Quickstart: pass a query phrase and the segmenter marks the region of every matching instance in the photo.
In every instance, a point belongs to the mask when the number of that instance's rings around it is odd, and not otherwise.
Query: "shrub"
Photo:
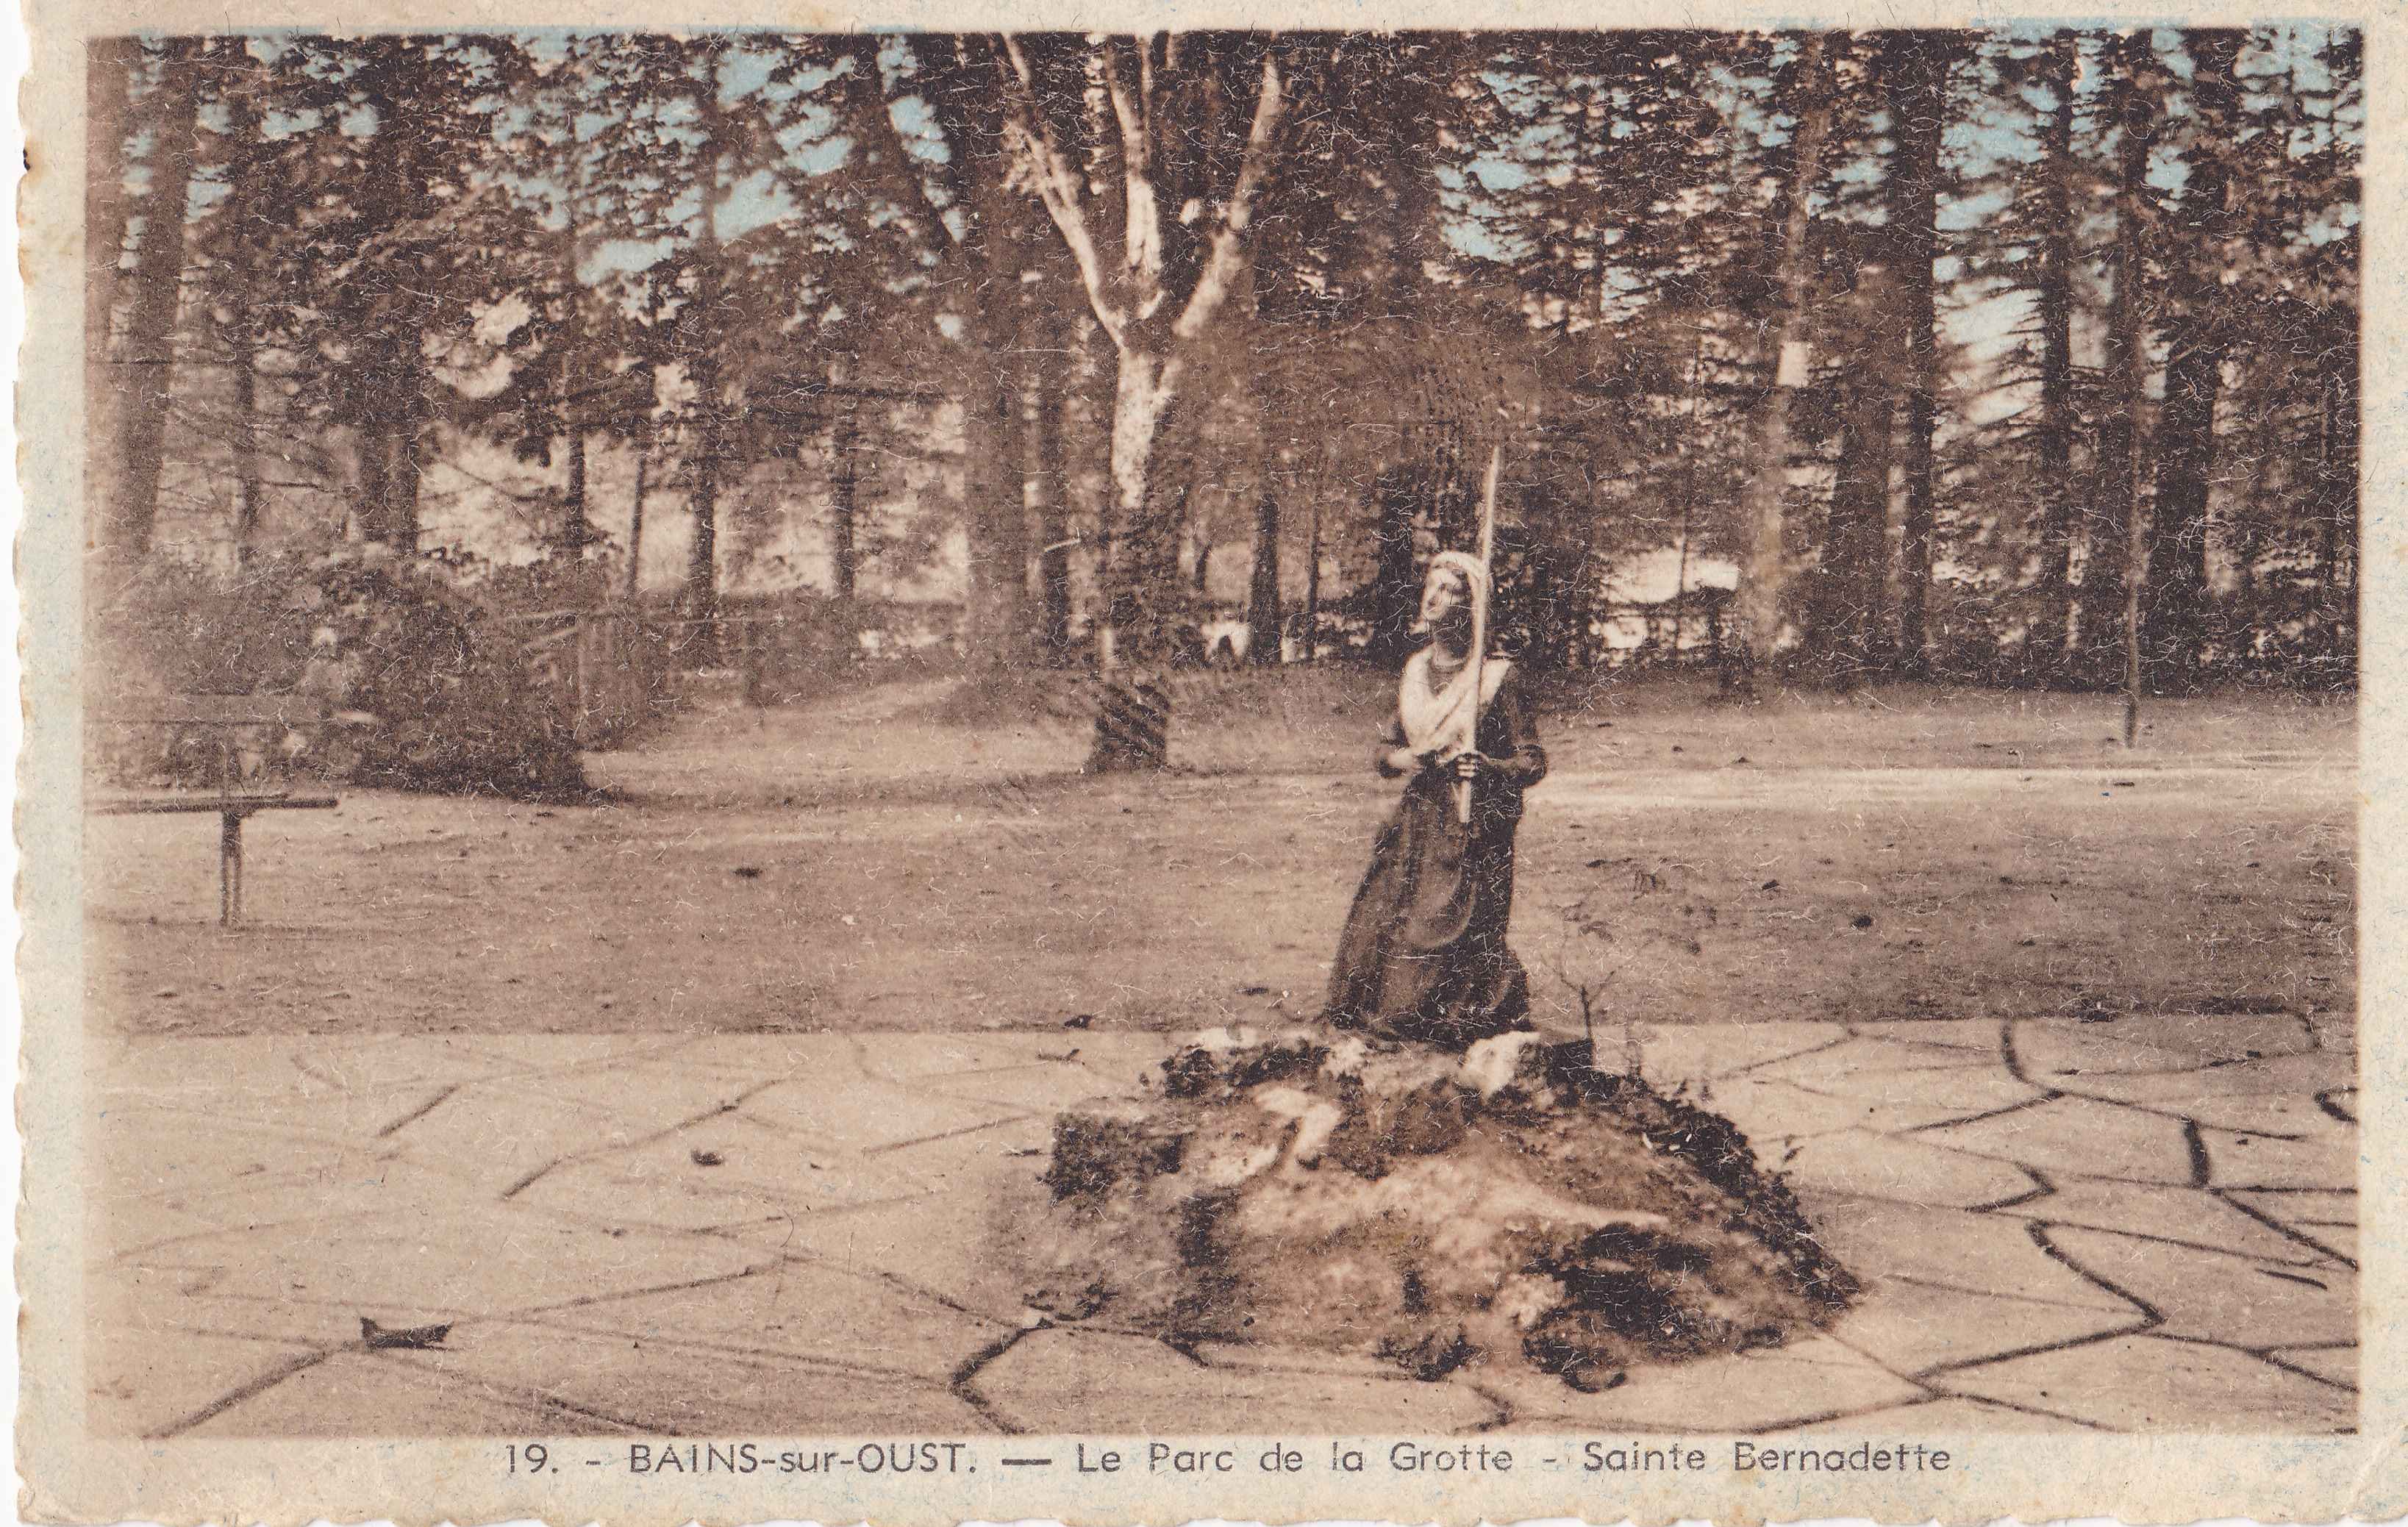
[[[253,564],[230,581],[172,562],[149,563],[96,602],[92,623],[105,709],[137,715],[172,694],[297,694],[329,712],[328,721],[293,735],[251,728],[235,739],[247,776],[278,767],[369,785],[411,790],[548,797],[586,788],[576,746],[561,708],[530,680],[509,629],[443,565],[375,548],[347,548],[326,556]],[[120,728],[96,761],[104,773],[194,786],[216,781],[218,749],[172,726],[150,735]]]

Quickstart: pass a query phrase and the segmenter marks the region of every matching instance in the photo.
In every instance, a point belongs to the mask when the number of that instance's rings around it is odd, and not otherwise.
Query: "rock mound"
[[[1155,1095],[1060,1118],[1039,1206],[1010,1220],[1034,1307],[1058,1320],[1094,1319],[1178,1344],[1222,1340],[1375,1352],[1428,1379],[1472,1362],[1525,1363],[1586,1391],[1612,1386],[1627,1365],[1776,1345],[1843,1310],[1857,1285],[1821,1248],[1785,1184],[1758,1167],[1745,1139],[1728,1120],[1629,1077],[1595,1071],[1587,1045],[1551,1045],[1524,1033],[1483,1042],[1465,1056],[1315,1031],[1264,1037],[1221,1030],[1166,1061]]]

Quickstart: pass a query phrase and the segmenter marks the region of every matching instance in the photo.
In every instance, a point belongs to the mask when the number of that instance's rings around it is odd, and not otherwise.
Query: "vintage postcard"
[[[1130,1521],[2394,1519],[2408,1510],[2402,1234],[2401,378],[2401,12],[1679,7],[904,7],[33,3],[21,385],[28,731],[16,823],[23,856],[22,1512],[32,1521]]]

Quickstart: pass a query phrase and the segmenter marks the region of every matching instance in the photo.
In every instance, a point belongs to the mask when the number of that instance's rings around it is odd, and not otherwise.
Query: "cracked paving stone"
[[[1892,1279],[1874,1279],[1856,1308],[1842,1317],[1830,1334],[1892,1370],[1912,1376],[1943,1364],[1956,1364],[2093,1337],[2135,1326],[2140,1317],[2128,1306],[2115,1310],[1941,1289]]]
[[[1643,1071],[1650,1082],[1667,1092],[1685,1081],[1691,1084],[1734,1077],[1845,1038],[1846,1030],[1832,1023],[1713,1023],[1656,1026],[1644,1036]]]
[[[1025,1291],[995,1256],[1004,1194],[989,1180],[972,1179],[939,1193],[856,1211],[800,1216],[794,1220],[781,1249],[822,1259],[838,1267],[898,1279],[905,1287],[948,1299],[1002,1323],[1016,1325],[1025,1307]]]
[[[774,1235],[802,1208],[793,1194],[767,1192],[713,1172],[707,1175],[685,1161],[682,1177],[666,1177],[653,1168],[629,1169],[623,1161],[606,1159],[567,1164],[550,1171],[516,1196],[511,1203],[592,1223],[607,1231],[638,1231],[747,1239],[764,1226]]]
[[[2122,1314],[2132,1313],[2133,1306],[2043,1252],[2024,1223],[1999,1216],[1851,1197],[1808,1206],[1822,1242],[1846,1265],[1880,1278],[1905,1277],[1947,1288],[2047,1301]]]
[[[2214,1086],[2219,1072],[2193,1073],[2197,1080],[2188,1095],[2171,1101],[2139,1103],[2137,1106],[2174,1115],[2207,1127],[2235,1134],[2258,1134],[2308,1137],[2346,1135],[2353,1127],[2334,1120],[2317,1106],[2313,1092],[2296,1093],[2220,1094]],[[2078,1083],[2069,1084],[2067,1091],[2082,1097],[2101,1095]],[[2353,1149],[2355,1141],[2345,1141],[2341,1149]],[[2118,1103],[2132,1101],[2116,1097]]]
[[[2355,1388],[2358,1385],[2359,1355],[2358,1345],[2353,1342],[2347,1344],[2276,1349],[2272,1355],[2336,1384]]]
[[[1874,1108],[1854,1099],[1818,1095],[1788,1081],[1750,1077],[1715,1084],[1709,1106],[1735,1123],[1763,1155],[1783,1142],[1821,1136],[1867,1126]],[[1942,1108],[1933,1117],[1946,1117],[1949,1111]]]
[[[1780,1078],[1832,1095],[1856,1098],[1869,1105],[1910,1106],[1935,1109],[1934,1118],[1971,1115],[2036,1101],[2046,1094],[2009,1074],[1996,1047],[1996,1027],[1991,1028],[1992,1047],[1985,1056],[1964,1053],[1963,1060],[1938,1066],[1907,1052],[1904,1046],[1860,1040],[1777,1067]]]
[[[853,1363],[817,1361],[770,1349],[747,1352],[678,1345],[661,1347],[626,1332],[598,1332],[531,1320],[482,1322],[441,1349],[407,1354],[417,1363],[455,1381],[510,1393],[538,1384],[543,1396],[573,1410],[658,1434],[721,1435],[752,1432],[835,1434],[982,1433],[993,1429],[938,1379],[922,1380]]]
[[[704,1237],[665,1237],[638,1231],[615,1236],[599,1228],[569,1224],[530,1210],[470,1204],[440,1206],[395,1205],[382,1215],[347,1221],[339,1236],[298,1227],[290,1234],[265,1236],[241,1229],[178,1248],[179,1262],[205,1262],[218,1271],[206,1292],[211,1296],[282,1301],[291,1334],[315,1341],[356,1338],[358,1313],[389,1311],[388,1323],[412,1323],[470,1312],[514,1310],[737,1272],[762,1261],[757,1250]],[[153,1277],[140,1286],[173,1309],[175,1295]]]
[[[2075,1180],[2060,1185],[2054,1192],[1995,1213],[2051,1224],[2119,1232],[2200,1245],[2275,1263],[2306,1263],[2317,1260],[2316,1251],[2272,1230],[2201,1190],[2132,1186],[2120,1183]]]
[[[397,1039],[394,1048],[428,1047],[440,1050],[482,1057],[503,1074],[580,1074],[601,1077],[645,1055],[676,1053],[694,1042],[690,1035],[652,1032],[604,1034],[505,1034],[481,1032],[469,1035]]]
[[[2353,1084],[2357,1072],[2355,1052],[2316,1051],[2164,1073],[2088,1073],[2079,1077],[2050,1078],[2053,1084],[2096,1095],[2154,1106],[2184,1109],[2209,1100],[2293,1097],[2311,1106],[2318,1091]]]
[[[2181,1432],[2344,1431],[2356,1426],[2355,1395],[2231,1349],[2138,1335],[2008,1361],[1947,1376],[1945,1386],[1954,1392],[2069,1414],[2117,1431]]]
[[[547,1324],[684,1353],[693,1361],[710,1362],[713,1352],[731,1351],[765,1362],[786,1356],[942,1383],[968,1354],[1010,1325],[973,1317],[868,1274],[789,1262],[738,1278],[701,1287],[641,1293],[598,1301],[544,1317]]]
[[[1201,1365],[1161,1343],[1140,1337],[1058,1328],[1034,1333],[994,1360],[971,1380],[979,1393],[1014,1424],[1039,1434],[1092,1432],[1261,1434],[1286,1432],[1315,1435],[1327,1430],[1333,1414],[1365,1433],[1451,1433],[1493,1420],[1494,1407],[1459,1383],[1422,1383],[1398,1372],[1383,1378],[1340,1363],[1328,1372],[1240,1370]]]
[[[1106,1068],[1051,1061],[954,1074],[939,1073],[912,1077],[900,1083],[918,1094],[949,1102],[1004,1106],[1047,1115],[1108,1097],[1140,1094],[1136,1077],[1141,1067]],[[1073,1045],[1060,1042],[1051,1053],[1066,1053]]]
[[[2356,1226],[2326,1226],[2293,1224],[2294,1230],[2331,1254],[2353,1263],[2360,1263],[2359,1231]]]
[[[1887,1020],[1854,1023],[1849,1026],[1861,1037],[1881,1040],[1911,1049],[1938,1049],[1973,1050],[1995,1059],[1999,1052],[1999,1024],[1991,1019],[1942,1019],[1919,1020]]]
[[[857,1074],[779,1082],[747,1099],[744,1112],[803,1139],[828,1142],[861,1155],[968,1128],[997,1125],[1027,1111],[1001,1104],[948,1097],[905,1084],[869,1081]]]
[[[2356,1130],[2333,1130],[2299,1142],[2247,1135],[2216,1129],[2201,1130],[2210,1161],[2210,1181],[2219,1187],[2250,1188],[2300,1188],[2333,1191],[2354,1188],[2358,1183],[2359,1144]]]
[[[688,1067],[678,1055],[630,1065],[614,1073],[607,1093],[586,1077],[556,1074],[516,1078],[506,1085],[532,1096],[584,1108],[595,1116],[594,1149],[623,1147],[737,1104],[748,1090],[748,1083],[718,1073]]]
[[[2280,1263],[2192,1249],[2106,1232],[2056,1226],[2049,1231],[2051,1241],[2080,1265],[2146,1302],[2165,1316],[2162,1334],[2267,1347],[2341,1341],[2355,1336],[2358,1321],[2357,1276],[2339,1265]]]
[[[2174,1013],[2138,1014],[2120,1018],[2109,1025],[2089,1025],[2109,1028],[2120,1039],[2191,1055],[2198,1064],[2300,1054],[2315,1048],[2311,1029],[2302,1017],[2284,1011],[2260,1014],[2206,1015]]]
[[[2303,1228],[2355,1227],[2358,1224],[2358,1194],[2354,1188],[2336,1190],[2249,1191],[2227,1190],[2229,1196],[2276,1219]]]
[[[559,1163],[630,1143],[635,1133],[626,1122],[613,1120],[599,1105],[573,1103],[547,1096],[512,1083],[488,1083],[460,1089],[395,1139],[413,1160],[437,1165],[471,1185],[478,1196],[498,1199]]]
[[[1385,1380],[1399,1377],[1396,1364],[1367,1353],[1318,1352],[1306,1349],[1241,1343],[1198,1342],[1197,1352],[1212,1365],[1237,1371],[1256,1370],[1276,1373],[1308,1373],[1328,1377],[1353,1377]]]
[[[516,1385],[494,1386],[449,1375],[414,1361],[421,1353],[337,1352],[194,1425],[184,1435],[198,1437],[268,1437],[520,1435],[551,1436],[628,1431],[626,1427],[543,1403],[543,1396]]]
[[[1787,1429],[1836,1415],[1891,1406],[1923,1396],[1926,1391],[1826,1334],[1779,1348],[1674,1364],[1630,1368],[1626,1383],[1594,1395],[1582,1395],[1551,1376],[1498,1367],[1468,1370],[1465,1376],[1509,1400],[1521,1420],[1586,1429],[1756,1433]]]
[[[1956,1208],[1971,1208],[2031,1192],[2035,1183],[2012,1164],[1945,1148],[1922,1135],[1899,1136],[1857,1130],[1804,1141],[1793,1158],[1758,1148],[1766,1164],[1783,1172],[1800,1194],[1837,1193]]]
[[[220,1038],[187,1038],[126,1046],[104,1058],[98,1074],[104,1091],[125,1090],[165,1102],[182,1097],[246,1102],[295,1088],[309,1095],[347,1094],[382,1106],[397,1092],[433,1089],[501,1075],[514,1069],[509,1062],[451,1038],[394,1036],[357,1042],[274,1036],[242,1036]]]
[[[86,1427],[95,1436],[129,1437],[151,1434],[191,1417],[235,1390],[274,1377],[310,1354],[308,1345],[208,1334],[184,1325],[180,1312],[152,1312],[148,1320],[132,1315],[110,1320],[95,1310],[87,1343]]]
[[[1849,1416],[1802,1430],[1811,1433],[1828,1431],[1879,1438],[1906,1434],[1917,1436],[1982,1435],[2002,1433],[2066,1433],[2080,1424],[2059,1415],[2042,1415],[2003,1405],[1955,1396],[1948,1396]]]
[[[2077,1019],[2033,1019],[2017,1020],[2012,1025],[2016,1054],[2026,1076],[2043,1086],[2083,1076],[2197,1073],[2215,1060],[2244,1061],[2253,1048],[2265,1059],[2301,1052],[2312,1048],[2306,1028],[2295,1018],[2265,1020],[2209,1018],[2159,1018],[2130,1016],[2106,1023],[2086,1023]]]
[[[1182,1042],[1182,1035],[1147,1033],[1119,1033],[1065,1029],[1055,1025],[1039,1030],[974,1035],[883,1035],[866,1040],[873,1067],[885,1079],[898,1083],[956,1087],[965,1078],[1018,1067],[1053,1074],[1084,1072],[1109,1085],[1135,1088],[1139,1075],[1156,1064]],[[1042,1057],[1059,1056],[1074,1049],[1080,1053],[1076,1065]]]
[[[315,1350],[340,1347],[359,1339],[362,1316],[389,1327],[407,1327],[465,1317],[472,1311],[420,1303],[394,1304],[362,1299],[344,1288],[222,1286],[236,1269],[221,1265],[203,1268],[146,1266],[115,1269],[87,1280],[93,1330],[104,1336],[120,1328],[158,1332],[194,1332],[273,1347]],[[143,1353],[112,1351],[108,1356],[140,1363]]]
[[[1972,1092],[1967,1112],[2014,1100],[2025,1092],[2007,1070],[1992,1027],[1988,1050],[1930,1046],[1858,1036],[1842,1045],[1799,1055],[1754,1074],[1805,1085],[1825,1092],[1879,1100],[1908,1092],[1918,1099],[1944,1099]]]
[[[1936,1144],[2028,1165],[2057,1180],[2089,1177],[2155,1184],[2188,1185],[2194,1175],[2188,1145],[2178,1120],[2088,1100],[2064,1097],[2003,1115],[1928,1131],[1922,1136]]]

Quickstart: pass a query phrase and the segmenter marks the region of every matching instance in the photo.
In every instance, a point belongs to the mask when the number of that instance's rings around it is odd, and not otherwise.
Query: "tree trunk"
[[[237,312],[229,331],[231,369],[235,394],[236,434],[232,443],[236,478],[236,500],[232,536],[236,564],[246,564],[251,560],[263,507],[258,439],[256,356],[253,333],[245,315]]]
[[[1255,521],[1248,602],[1249,658],[1254,664],[1276,664],[1281,659],[1282,607],[1279,543],[1281,529],[1281,509],[1275,494],[1267,483],[1260,485]]]
[[[965,413],[964,515],[969,562],[967,643],[972,663],[986,666],[1017,665],[1027,654],[1027,510],[1025,446],[1022,422],[1024,376],[1016,354],[1016,314],[966,314],[967,364],[973,369]],[[992,282],[1016,305],[1021,293],[1015,264],[989,255],[990,269],[1003,265]]]
[[[715,358],[705,352],[692,363],[696,396],[696,414],[689,494],[692,527],[681,599],[685,618],[693,622],[687,649],[696,665],[713,665],[717,663],[719,598],[716,578],[716,554],[724,403]]]
[[[1071,538],[1068,528],[1068,478],[1064,424],[1069,378],[1068,341],[1058,310],[1047,307],[1039,357],[1034,439],[1034,480],[1039,530],[1039,631],[1044,660],[1056,666],[1068,661],[1071,649]]]
[[[1841,450],[1817,587],[1814,638],[1830,678],[1848,688],[1864,678],[1873,663],[1886,592],[1887,507],[1895,402],[1877,356],[1864,358],[1848,388]]]
[[[1948,77],[1958,50],[1954,43],[1928,32],[1915,36],[1911,71],[1898,89],[1893,113],[1899,122],[1892,221],[1898,244],[1897,283],[1905,340],[1903,472],[1905,505],[1899,552],[1899,670],[1919,678],[1928,670],[1928,602],[1935,555],[1936,520],[1933,446],[1941,377],[1935,307],[1940,163],[1946,115]]]
[[[857,497],[859,461],[859,433],[857,416],[850,400],[838,399],[831,450],[833,458],[829,546],[832,596],[842,605],[851,606],[856,598],[858,572],[857,523]]]
[[[2222,278],[2226,271],[2231,145],[2222,136],[2238,128],[2238,82],[2234,73],[2242,36],[2234,31],[2203,31],[2187,36],[2195,64],[2190,94],[2203,129],[2188,156],[2188,179],[2171,222],[2176,234],[2173,320],[2167,332],[2169,352],[2157,460],[2154,535],[2147,565],[2148,602],[2143,612],[2143,663],[2172,688],[2188,688],[2198,680],[2207,632],[2211,480],[2215,452],[2215,417],[2227,345]]]
[[[1769,664],[1778,646],[1787,570],[1784,499],[1790,464],[1789,392],[1806,381],[1805,319],[1812,275],[1808,246],[1810,197],[1819,179],[1832,110],[1828,42],[1825,34],[1805,36],[1790,110],[1796,121],[1792,159],[1785,188],[1782,235],[1773,261],[1778,304],[1762,363],[1770,374],[1754,420],[1754,468],[1743,495],[1742,519],[1750,535],[1738,597],[1743,672],[1738,677],[1741,693],[1752,693],[1756,673]]]
[[[692,352],[686,367],[695,393],[695,423],[689,501],[693,522],[681,601],[691,629],[686,651],[695,666],[716,666],[720,660],[720,594],[717,583],[718,503],[729,421],[725,379],[721,371],[722,348],[728,321],[722,309],[722,254],[715,218],[721,201],[730,135],[720,87],[727,40],[721,38],[706,44],[700,85],[693,95],[702,140],[700,154],[706,178],[700,190],[695,284],[692,299],[692,317],[684,321]]]
[[[639,433],[635,441],[636,462],[627,545],[627,556],[623,598],[631,608],[638,604],[640,592],[640,574],[645,509],[652,446],[648,434]]]
[[[2043,202],[2037,293],[2041,336],[2040,392],[2037,454],[2044,517],[2042,546],[2042,625],[2028,639],[2042,682],[2054,683],[2062,674],[2072,639],[2071,554],[2075,533],[2075,501],[2071,468],[2073,428],[2071,335],[2072,283],[2076,254],[2072,203],[2075,33],[2059,29],[2043,52],[2044,82],[2054,101],[2042,134],[2041,180]]]
[[[1368,656],[1386,667],[1401,663],[1412,649],[1419,610],[1418,581],[1414,552],[1414,505],[1423,498],[1416,474],[1401,466],[1382,474],[1373,481],[1374,511],[1370,624]]]
[[[122,552],[139,556],[151,545],[164,462],[165,436],[174,381],[174,340],[184,267],[188,196],[194,161],[202,41],[173,37],[165,43],[163,71],[150,122],[150,190],[143,206],[144,228],[136,251],[135,298],[123,356],[126,403],[122,444],[122,495],[116,508],[114,542]]]
[[[1101,640],[1101,663],[1109,672],[1129,657],[1151,658],[1168,648],[1168,621],[1162,598],[1174,560],[1171,554],[1173,518],[1165,514],[1155,473],[1157,453],[1170,424],[1181,367],[1177,361],[1141,348],[1121,350],[1115,384],[1111,461],[1116,533]]]
[[[2316,612],[2318,649],[2329,657],[2354,659],[2356,652],[2354,600],[2359,509],[2356,351],[2337,345],[2327,350],[2332,364],[2343,369],[2327,378],[2322,389],[2318,470],[2320,492]]]
[[[584,549],[595,538],[588,512],[588,464],[586,435],[582,427],[572,423],[569,433],[568,478],[560,544],[564,552],[571,559],[581,558]]]
[[[354,431],[357,479],[355,504],[347,522],[347,540],[381,544],[387,533],[393,440],[385,421],[371,409],[363,411]]]
[[[128,230],[124,153],[133,124],[132,83],[142,60],[138,37],[96,37],[87,44],[86,196],[87,279],[84,286],[84,435],[102,448],[85,452],[86,536],[114,536],[116,509],[122,501],[123,475],[122,434],[119,367],[113,364],[115,317],[125,280],[120,269]]]
[[[2125,698],[2123,737],[2127,749],[2136,747],[2142,692],[2142,591],[2148,563],[2149,523],[2143,499],[2147,369],[2143,327],[2145,255],[2141,219],[2155,129],[2154,109],[2141,83],[2154,47],[2150,33],[2143,31],[2126,36],[2117,43],[2118,61],[2111,86],[2113,117],[2119,128],[2114,292],[2108,345],[2109,376],[2119,406],[2112,439],[2102,431],[2102,453],[2111,450],[2112,481],[2121,498],[2106,506],[2123,533],[2122,597]]]
[[[396,550],[412,554],[418,549],[421,531],[420,511],[428,421],[425,398],[427,378],[414,353],[403,373],[404,389],[397,403],[399,421],[394,442],[392,475],[386,506],[384,540]],[[402,341],[414,350],[419,339],[414,332]]]
[[[1313,499],[1310,518],[1306,596],[1301,656],[1305,663],[1311,664],[1317,660],[1317,643],[1320,605],[1322,546],[1320,503],[1317,496]]]

